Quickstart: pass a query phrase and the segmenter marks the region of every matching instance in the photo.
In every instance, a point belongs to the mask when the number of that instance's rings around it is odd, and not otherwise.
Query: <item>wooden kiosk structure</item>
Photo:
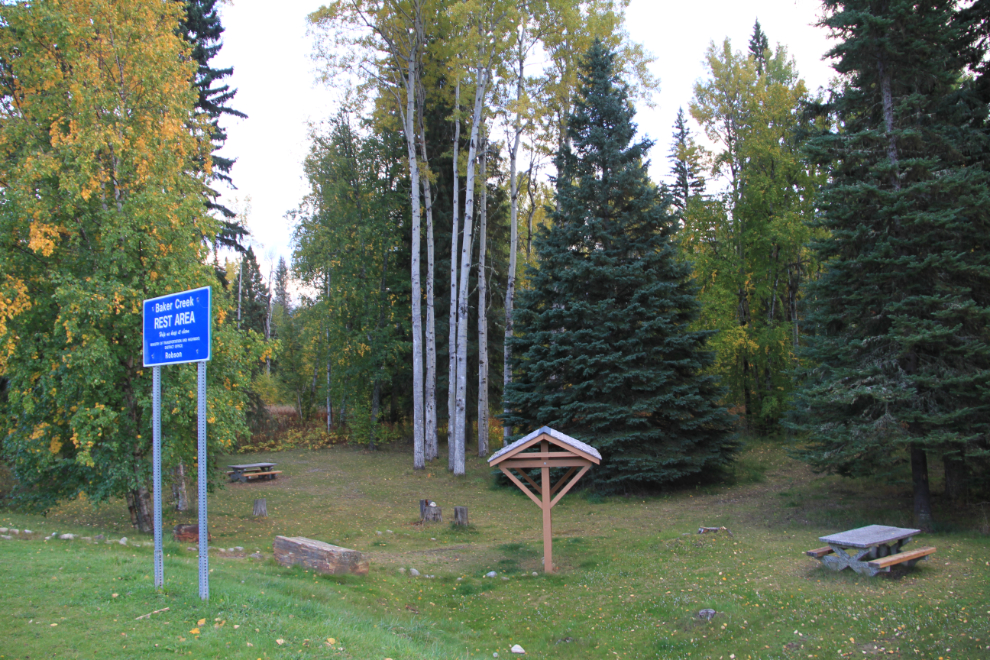
[[[559,501],[593,465],[600,465],[601,455],[595,448],[549,427],[544,426],[493,454],[488,460],[490,466],[497,467],[543,510],[544,572],[553,573],[551,510]],[[555,484],[551,484],[550,475],[551,468],[570,468]],[[541,477],[538,485],[525,470],[539,468]],[[520,474],[518,478],[513,470]]]

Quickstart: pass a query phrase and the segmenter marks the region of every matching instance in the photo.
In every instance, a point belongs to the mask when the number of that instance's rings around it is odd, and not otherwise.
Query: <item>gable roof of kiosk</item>
[[[595,448],[583,442],[549,427],[544,426],[523,437],[493,454],[488,460],[490,465],[494,465],[502,461],[517,455],[545,439],[563,449],[579,457],[585,458],[596,464],[600,463],[601,455]]]

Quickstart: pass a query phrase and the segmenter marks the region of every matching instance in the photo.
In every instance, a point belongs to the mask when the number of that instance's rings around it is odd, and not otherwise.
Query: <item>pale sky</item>
[[[334,115],[334,94],[316,81],[306,30],[306,15],[321,6],[320,0],[282,0],[275,4],[258,0],[232,0],[221,9],[225,31],[223,48],[213,62],[215,66],[234,66],[231,85],[239,90],[232,106],[248,114],[248,119],[227,119],[228,139],[223,153],[237,159],[231,175],[238,190],[223,193],[228,207],[243,211],[249,198],[248,223],[260,261],[290,255],[291,226],[284,214],[297,207],[307,188],[301,164],[309,148],[309,126]],[[632,0],[626,22],[630,36],[655,56],[652,72],[660,79],[660,91],[655,98],[656,108],[639,107],[636,119],[641,133],[655,140],[651,173],[656,181],[668,176],[667,154],[677,108],[689,106],[695,81],[704,76],[703,58],[710,42],[730,38],[735,49],[745,50],[757,17],[774,48],[778,42],[787,47],[810,91],[827,85],[834,73],[822,58],[830,43],[824,30],[813,26],[821,12],[819,0],[696,0],[692,2],[664,2],[660,0]]]

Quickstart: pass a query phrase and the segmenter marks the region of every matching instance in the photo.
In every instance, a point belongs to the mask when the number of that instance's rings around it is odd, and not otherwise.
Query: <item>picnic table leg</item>
[[[874,548],[854,549],[855,551],[853,555],[848,554],[845,548],[833,544],[829,544],[835,553],[821,557],[822,563],[831,569],[836,571],[840,571],[849,568],[862,575],[871,571],[866,562],[862,561],[864,557],[874,551]]]

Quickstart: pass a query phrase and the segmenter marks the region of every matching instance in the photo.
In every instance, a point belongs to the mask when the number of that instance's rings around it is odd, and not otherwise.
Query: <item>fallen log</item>
[[[698,534],[711,533],[715,533],[723,531],[729,534],[729,536],[734,536],[731,531],[726,528],[727,527],[721,526],[723,527],[699,527]]]
[[[174,539],[181,542],[194,543],[199,541],[199,524],[181,524],[175,526],[173,533]],[[207,541],[212,541],[212,535],[208,533]]]

